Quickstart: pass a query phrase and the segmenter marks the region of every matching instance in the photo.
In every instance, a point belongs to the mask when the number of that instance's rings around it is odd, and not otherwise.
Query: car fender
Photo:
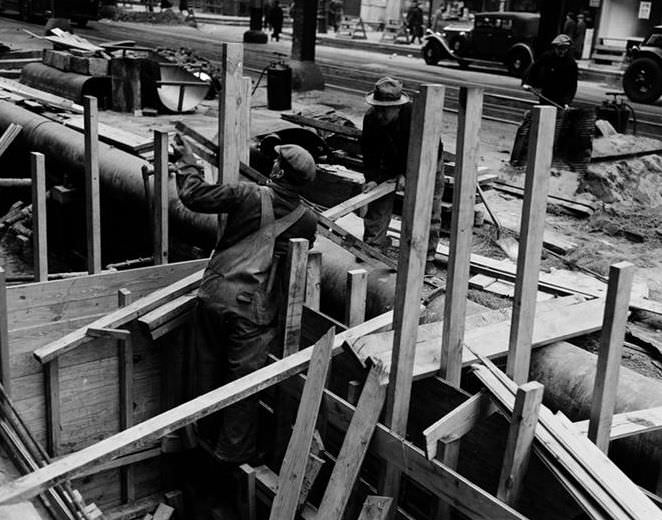
[[[442,50],[442,54],[441,59],[452,59],[458,61],[462,59],[454,53],[450,48],[444,38],[439,34],[428,30],[427,34],[424,36],[425,44],[434,42],[438,44]]]
[[[659,49],[651,47],[642,47],[633,55],[632,60],[633,61],[640,58],[648,58],[652,59],[656,61],[662,65],[662,49]]]
[[[534,55],[533,51],[529,45],[525,43],[520,42],[511,46],[507,53],[506,58],[510,57],[513,52],[517,50],[524,50],[529,56],[532,64],[534,60]]]

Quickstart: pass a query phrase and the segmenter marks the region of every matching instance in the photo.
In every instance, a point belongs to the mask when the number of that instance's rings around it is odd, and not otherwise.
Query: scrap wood
[[[77,104],[72,101],[56,95],[45,92],[10,79],[0,77],[0,89],[19,95],[24,98],[37,101],[53,107],[70,111],[79,114],[83,114],[83,107]]]
[[[613,415],[610,434],[610,440],[622,438],[645,433],[662,429],[662,407],[656,407],[647,409],[620,413]],[[588,431],[589,420],[574,422],[573,427],[579,434],[586,435]]]
[[[591,216],[595,211],[594,205],[590,203],[572,199],[569,199],[549,194],[547,198],[547,204],[564,208],[580,216],[587,217]],[[518,186],[509,184],[501,181],[496,181],[492,186],[495,190],[520,197],[524,197],[524,189]]]
[[[635,343],[643,346],[648,350],[654,352],[658,357],[662,357],[662,334],[654,332],[634,323],[627,323],[626,330],[627,335],[631,337]]]
[[[538,425],[536,429],[536,440],[556,461],[568,471],[573,479],[596,499],[612,518],[628,518],[644,520],[662,519],[662,513],[620,469],[600,450],[586,438],[572,431],[543,404],[540,408]],[[511,414],[513,410],[517,385],[488,360],[476,353],[482,364],[473,365],[473,371],[494,397]]]
[[[254,372],[107,438],[80,451],[67,455],[32,473],[8,483],[0,487],[0,504],[13,503],[39,494],[49,487],[74,477],[84,471],[87,467],[104,462],[124,453],[133,447],[143,445],[168,434],[211,414],[283,381],[308,368],[312,354],[312,346],[262,368]],[[354,337],[366,334],[392,323],[394,313],[390,311],[336,335],[332,349],[332,355],[340,354],[343,342]],[[162,298],[163,289],[154,293],[112,313],[113,320],[105,319],[107,327],[112,322],[132,319],[137,311],[136,304],[146,300],[153,302],[159,299],[152,296],[158,293]],[[185,284],[179,282],[175,284],[180,288]],[[120,310],[128,314],[117,315]]]
[[[325,217],[332,221],[334,221],[378,199],[395,191],[396,187],[396,183],[392,182],[385,182],[380,184],[372,190],[359,194],[344,201],[340,204],[326,210],[321,214]]]
[[[355,127],[347,126],[316,119],[317,118],[308,117],[297,114],[281,114],[282,119],[302,126],[306,126],[354,138],[360,138],[362,134],[362,130]]]
[[[575,305],[547,308],[543,305],[537,306],[535,324],[531,347],[536,348],[569,338],[579,336],[600,330],[602,326],[604,299],[597,299]],[[508,353],[509,338],[511,325],[509,320],[469,330],[465,334],[462,358],[463,367],[476,361],[474,351],[485,357],[492,358],[504,356]],[[418,330],[414,366],[414,378],[421,378],[437,373],[441,365],[441,348],[442,322],[435,322],[418,326]],[[368,357],[382,360],[386,368],[390,367],[391,353],[393,342],[393,331],[367,335],[349,342],[345,346],[358,362],[364,364]]]
[[[104,48],[93,44],[87,40],[78,36],[58,28],[52,28],[51,31],[52,35],[42,36],[36,34],[28,30],[24,29],[22,30],[34,38],[46,40],[58,45],[66,47],[95,52],[100,52],[104,51]]]
[[[393,497],[387,497],[370,495],[366,497],[358,519],[359,520],[386,520],[390,512],[393,502]]]
[[[0,156],[2,156],[7,149],[15,139],[19,135],[22,130],[22,126],[15,123],[11,123],[7,128],[0,138]]]

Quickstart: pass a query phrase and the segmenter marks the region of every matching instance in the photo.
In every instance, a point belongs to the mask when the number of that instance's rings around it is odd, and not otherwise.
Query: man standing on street
[[[282,30],[283,20],[283,11],[279,4],[278,0],[273,0],[273,1],[269,9],[269,23],[272,29],[272,37],[275,41],[279,41],[280,34]]]
[[[417,38],[420,45],[422,43],[423,31],[423,12],[420,7],[419,2],[415,0],[410,6],[406,16],[406,21],[411,37],[410,44],[414,43]]]
[[[286,256],[290,238],[305,238],[312,246],[315,236],[317,220],[313,212],[302,204],[299,192],[316,176],[316,167],[313,157],[304,149],[296,145],[285,145],[274,147],[277,154],[267,187],[245,182],[219,185],[206,183],[202,172],[185,141],[179,138],[175,140],[175,148],[181,154],[176,175],[178,193],[183,204],[192,211],[227,215],[226,230],[216,246],[205,272],[197,296],[196,319],[196,358],[197,393],[202,394],[242,377],[264,366],[272,343],[279,338],[278,313],[287,290],[280,260]],[[233,465],[255,460],[258,425],[258,402],[256,396],[241,401],[201,421],[199,427],[201,436],[210,442],[217,459]]]
[[[398,190],[404,189],[411,120],[411,104],[408,97],[402,93],[402,82],[385,76],[376,82],[373,92],[367,96],[366,101],[372,106],[364,115],[361,144],[365,173],[365,183],[363,191],[367,192],[384,182],[396,182]],[[393,211],[395,194],[391,193],[369,204],[364,220],[364,231],[363,240],[369,245],[385,250],[392,244],[387,232]],[[441,198],[443,191],[443,164],[440,159],[435,186],[426,272],[430,273],[435,270],[433,262],[440,231]],[[439,157],[441,160],[442,152],[440,143]]]

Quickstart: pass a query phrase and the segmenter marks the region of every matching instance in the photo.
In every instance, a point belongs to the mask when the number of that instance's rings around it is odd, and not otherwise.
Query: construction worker
[[[396,182],[398,190],[404,190],[411,121],[411,104],[408,97],[402,93],[402,84],[399,80],[384,76],[376,82],[373,92],[366,97],[366,102],[371,106],[364,116],[362,132],[361,147],[363,157],[365,181],[363,191],[367,192],[384,182]],[[393,210],[395,194],[391,193],[369,204],[364,220],[364,231],[363,240],[369,245],[386,250],[392,243],[387,233]],[[426,267],[426,272],[432,274],[435,270],[433,262],[441,226],[441,198],[443,191],[443,176],[442,147],[440,142],[439,153],[439,165],[435,187],[430,234]]]
[[[198,336],[196,343],[196,363],[197,391],[201,394],[241,377],[264,366],[272,343],[279,338],[278,313],[284,292],[283,262],[290,238],[305,238],[312,245],[315,238],[317,219],[313,212],[301,203],[300,192],[316,176],[316,167],[313,157],[302,147],[290,144],[274,147],[275,157],[268,186],[245,182],[218,185],[205,182],[203,173],[185,141],[178,136],[174,147],[181,156],[176,165],[177,192],[183,204],[192,211],[227,215],[227,224],[224,232],[217,244],[204,274],[197,296],[196,325]],[[217,459],[233,465],[255,460],[258,419],[257,396],[243,400],[200,422],[199,434],[211,442]]]

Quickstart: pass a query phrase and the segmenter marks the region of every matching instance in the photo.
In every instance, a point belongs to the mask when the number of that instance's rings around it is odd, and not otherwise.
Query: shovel
[[[518,250],[518,241],[512,237],[502,237],[502,229],[501,224],[489,205],[482,189],[479,184],[476,184],[476,188],[478,192],[479,196],[496,228],[496,237],[494,241],[504,252],[510,260],[515,261],[517,260]]]

